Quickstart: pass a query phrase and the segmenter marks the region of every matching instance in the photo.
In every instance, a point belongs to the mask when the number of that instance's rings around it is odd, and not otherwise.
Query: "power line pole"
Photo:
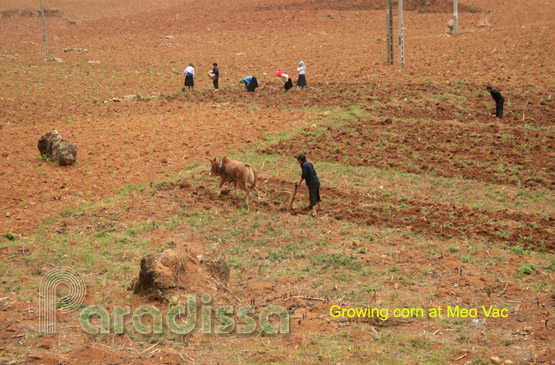
[[[458,36],[458,0],[454,0],[453,2],[454,12],[454,21],[453,36]]]
[[[404,44],[404,32],[403,11],[403,0],[398,0],[399,2],[399,64],[400,66],[404,66],[405,59]]]
[[[387,60],[388,64],[393,64],[394,60],[394,56],[393,33],[393,9],[392,0],[386,0],[387,4],[386,9],[386,17],[387,39]]]
[[[47,36],[46,33],[45,20],[44,11],[43,0],[40,0],[41,12],[42,23],[43,31],[43,40],[45,55],[48,55]]]

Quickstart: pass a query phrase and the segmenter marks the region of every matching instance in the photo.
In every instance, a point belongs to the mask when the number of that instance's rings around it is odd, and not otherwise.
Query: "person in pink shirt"
[[[292,80],[290,76],[281,71],[277,71],[276,74],[277,77],[281,78],[284,84],[284,90],[287,91],[293,87]]]

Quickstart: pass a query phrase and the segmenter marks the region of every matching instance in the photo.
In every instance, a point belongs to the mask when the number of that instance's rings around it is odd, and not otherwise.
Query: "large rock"
[[[205,259],[184,248],[182,249],[168,249],[161,253],[147,256],[142,259],[139,276],[133,280],[129,289],[139,294],[155,300],[166,301],[184,294],[202,294],[207,293],[216,298],[218,292],[225,291],[230,275],[230,269],[225,260],[221,258],[213,258]]]
[[[42,156],[46,156],[50,160],[62,166],[71,165],[76,161],[77,152],[77,148],[69,142],[65,141],[61,135],[56,130],[52,130],[40,138],[38,142],[38,148]]]
[[[63,139],[56,130],[51,130],[53,131],[49,132],[41,137],[38,142],[38,148],[41,154],[41,155],[45,155],[50,158],[52,151],[52,145],[62,140],[64,140]]]

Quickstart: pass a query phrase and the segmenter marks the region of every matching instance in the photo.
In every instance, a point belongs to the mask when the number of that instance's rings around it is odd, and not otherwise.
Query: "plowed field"
[[[214,1],[138,0],[134,2],[45,0],[45,18],[49,55],[45,55],[39,6],[35,0],[4,0],[0,8],[0,364],[213,363],[488,363],[494,357],[519,363],[547,363],[554,360],[555,140],[554,25],[555,1],[469,0],[459,4],[459,37],[446,34],[453,4],[446,0],[404,0],[405,66],[398,66],[396,45],[394,66],[386,63],[385,1],[244,0]],[[127,317],[125,333],[86,334],[80,325],[78,313],[57,310],[58,333],[38,331],[41,281],[52,268],[69,267],[80,273],[87,287],[83,305],[99,304],[111,313],[116,306],[138,307],[147,303],[167,309],[176,303],[157,303],[126,290],[146,255],[181,246],[224,257],[232,270],[225,296],[215,298],[211,305],[251,305],[257,314],[270,303],[287,309],[291,333],[270,335],[261,327],[251,334],[206,335],[197,328],[187,335],[137,333]],[[228,155],[252,163],[258,171],[262,199],[251,198],[247,207],[242,191],[237,198],[228,188],[218,197],[217,179],[209,176],[208,156]],[[283,209],[301,170],[293,156],[305,151],[321,179],[322,210],[316,219],[309,216],[307,188],[301,184],[291,213]],[[36,144],[40,137],[54,128],[78,149],[77,164],[63,168],[41,158]],[[348,308],[389,308],[388,320],[331,315],[333,305]],[[298,62],[306,62],[308,88],[284,92],[275,71],[282,70],[296,80]],[[430,310],[442,306],[479,309],[477,316],[429,317]],[[497,119],[486,85],[491,85],[505,96],[504,119]],[[183,91],[183,69],[192,61],[197,72],[194,91]],[[249,74],[257,77],[261,87],[249,94],[238,81]],[[221,72],[220,90],[215,91],[207,74],[216,61]],[[423,309],[427,316],[392,317],[397,308]],[[483,313],[490,306],[507,311],[508,316],[494,318]],[[394,6],[394,39],[398,39],[398,9]]]

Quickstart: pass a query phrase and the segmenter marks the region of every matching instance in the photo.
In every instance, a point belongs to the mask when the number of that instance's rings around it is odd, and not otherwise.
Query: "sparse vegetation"
[[[526,275],[530,275],[534,273],[535,271],[535,265],[532,263],[525,263],[527,264],[522,264],[519,269],[520,273]]]
[[[117,12],[127,31],[95,28],[95,37],[88,37],[95,17],[112,12],[111,8],[86,12],[91,21],[80,22],[79,32],[54,32],[54,49],[86,40],[101,63],[87,63],[87,53],[69,53],[60,64],[38,54],[40,45],[27,39],[27,21],[1,17],[7,34],[0,57],[0,99],[2,103],[0,166],[0,223],[4,232],[0,239],[0,331],[3,340],[0,363],[99,361],[165,363],[201,362],[246,363],[491,363],[479,357],[499,353],[515,361],[542,361],[554,338],[549,331],[555,262],[553,254],[554,223],[552,98],[555,86],[540,48],[553,43],[547,16],[531,19],[522,2],[510,3],[520,16],[516,26],[495,3],[495,28],[483,42],[484,28],[467,25],[461,38],[440,37],[446,12],[435,13],[441,4],[418,0],[411,24],[421,24],[423,10],[432,27],[412,27],[406,67],[385,65],[385,54],[372,48],[383,43],[383,29],[366,23],[381,10],[369,10],[368,2],[284,2],[256,7],[258,14],[245,7],[237,17],[235,1],[220,3],[217,13],[199,3],[189,8],[196,23],[188,26],[182,14],[157,3],[134,3],[132,13]],[[222,256],[230,266],[230,280],[208,306],[254,306],[253,320],[267,303],[282,306],[290,315],[291,334],[273,335],[269,324],[260,324],[251,335],[205,335],[199,330],[179,337],[166,330],[146,336],[126,327],[123,334],[86,335],[79,327],[76,313],[62,313],[68,293],[56,298],[63,334],[36,333],[41,298],[37,292],[45,275],[54,267],[72,267],[82,275],[88,291],[81,308],[97,303],[111,310],[120,305],[154,305],[163,309],[179,306],[177,297],[160,304],[128,290],[144,256],[183,246],[192,249],[187,264]],[[251,196],[249,207],[227,190],[219,197],[216,178],[208,176],[206,152],[233,157],[253,164],[259,173],[260,200]],[[65,129],[79,147],[79,164],[68,168],[43,163],[34,145],[40,128]],[[306,186],[300,187],[290,215],[282,209],[300,173],[294,154],[306,151],[322,180],[323,212],[316,219],[308,215]],[[293,53],[305,59],[309,67],[309,88],[285,93],[266,66],[278,62],[294,75]],[[329,312],[332,305],[356,309],[388,309],[389,319],[334,317]],[[505,119],[496,121],[489,115],[494,104],[482,85],[495,82],[507,98]],[[195,91],[181,92],[183,64],[198,62]],[[221,89],[215,93],[205,73],[213,57],[221,58]],[[252,95],[236,82],[250,72],[260,75],[261,87]],[[152,15],[184,25],[177,35],[165,37]],[[446,306],[478,310],[477,318],[445,316]],[[507,310],[508,318],[485,317],[481,305]],[[475,25],[477,8],[461,4],[461,11]],[[431,308],[443,307],[443,317],[429,317]],[[407,316],[394,317],[393,309],[408,309]],[[195,292],[198,288],[181,282],[184,292]],[[409,309],[423,309],[424,317],[413,314]],[[211,15],[194,17],[199,8]],[[495,61],[504,66],[492,74]],[[112,5],[128,10],[129,3]],[[85,1],[92,9],[101,5]],[[526,342],[535,345],[530,354]],[[211,326],[222,324],[214,317]]]

